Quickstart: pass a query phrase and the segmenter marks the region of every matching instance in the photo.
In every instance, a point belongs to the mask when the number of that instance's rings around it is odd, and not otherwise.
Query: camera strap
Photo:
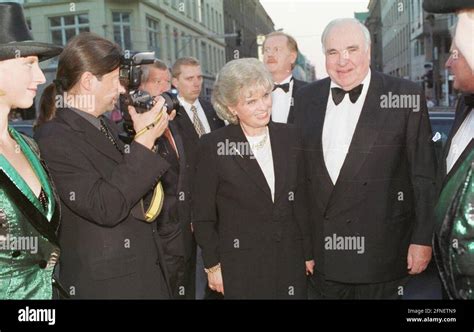
[[[145,213],[145,221],[150,223],[152,222],[157,218],[161,211],[163,205],[164,195],[164,191],[161,182],[159,182],[155,188],[153,192],[153,195],[149,206],[146,212]]]

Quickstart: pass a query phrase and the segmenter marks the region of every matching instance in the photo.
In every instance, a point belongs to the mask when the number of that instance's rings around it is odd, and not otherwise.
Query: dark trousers
[[[378,283],[358,284],[352,284],[326,280],[323,275],[315,271],[314,275],[310,278],[308,299],[344,299],[348,300],[359,299],[400,299],[403,295],[406,285],[410,277],[409,276],[399,279],[391,281]]]

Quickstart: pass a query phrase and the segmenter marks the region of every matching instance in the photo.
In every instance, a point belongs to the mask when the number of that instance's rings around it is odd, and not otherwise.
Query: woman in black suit
[[[262,63],[255,59],[241,59],[229,62],[222,69],[215,84],[212,100],[219,117],[228,121],[231,125],[201,137],[199,159],[194,180],[193,203],[193,225],[197,241],[201,246],[210,288],[224,294],[226,298],[259,299],[306,298],[306,273],[312,273],[314,262],[312,261],[304,193],[300,189],[298,171],[300,163],[295,129],[286,125],[269,122],[272,108],[271,92],[274,82]]]

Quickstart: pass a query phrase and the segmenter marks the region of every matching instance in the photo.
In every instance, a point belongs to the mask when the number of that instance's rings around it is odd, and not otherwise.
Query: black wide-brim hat
[[[449,13],[456,12],[463,9],[474,9],[474,0],[423,0],[423,9],[428,12],[433,13]]]
[[[52,44],[39,42],[34,41],[26,22],[21,4],[10,2],[0,3],[0,61],[4,60],[13,59],[18,57],[37,56],[40,62],[56,56],[60,54],[62,50],[62,47]]]

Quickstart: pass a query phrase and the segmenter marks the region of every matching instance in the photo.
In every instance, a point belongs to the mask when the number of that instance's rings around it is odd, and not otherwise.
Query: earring
[[[7,94],[2,90],[0,90],[0,96],[3,96]]]

